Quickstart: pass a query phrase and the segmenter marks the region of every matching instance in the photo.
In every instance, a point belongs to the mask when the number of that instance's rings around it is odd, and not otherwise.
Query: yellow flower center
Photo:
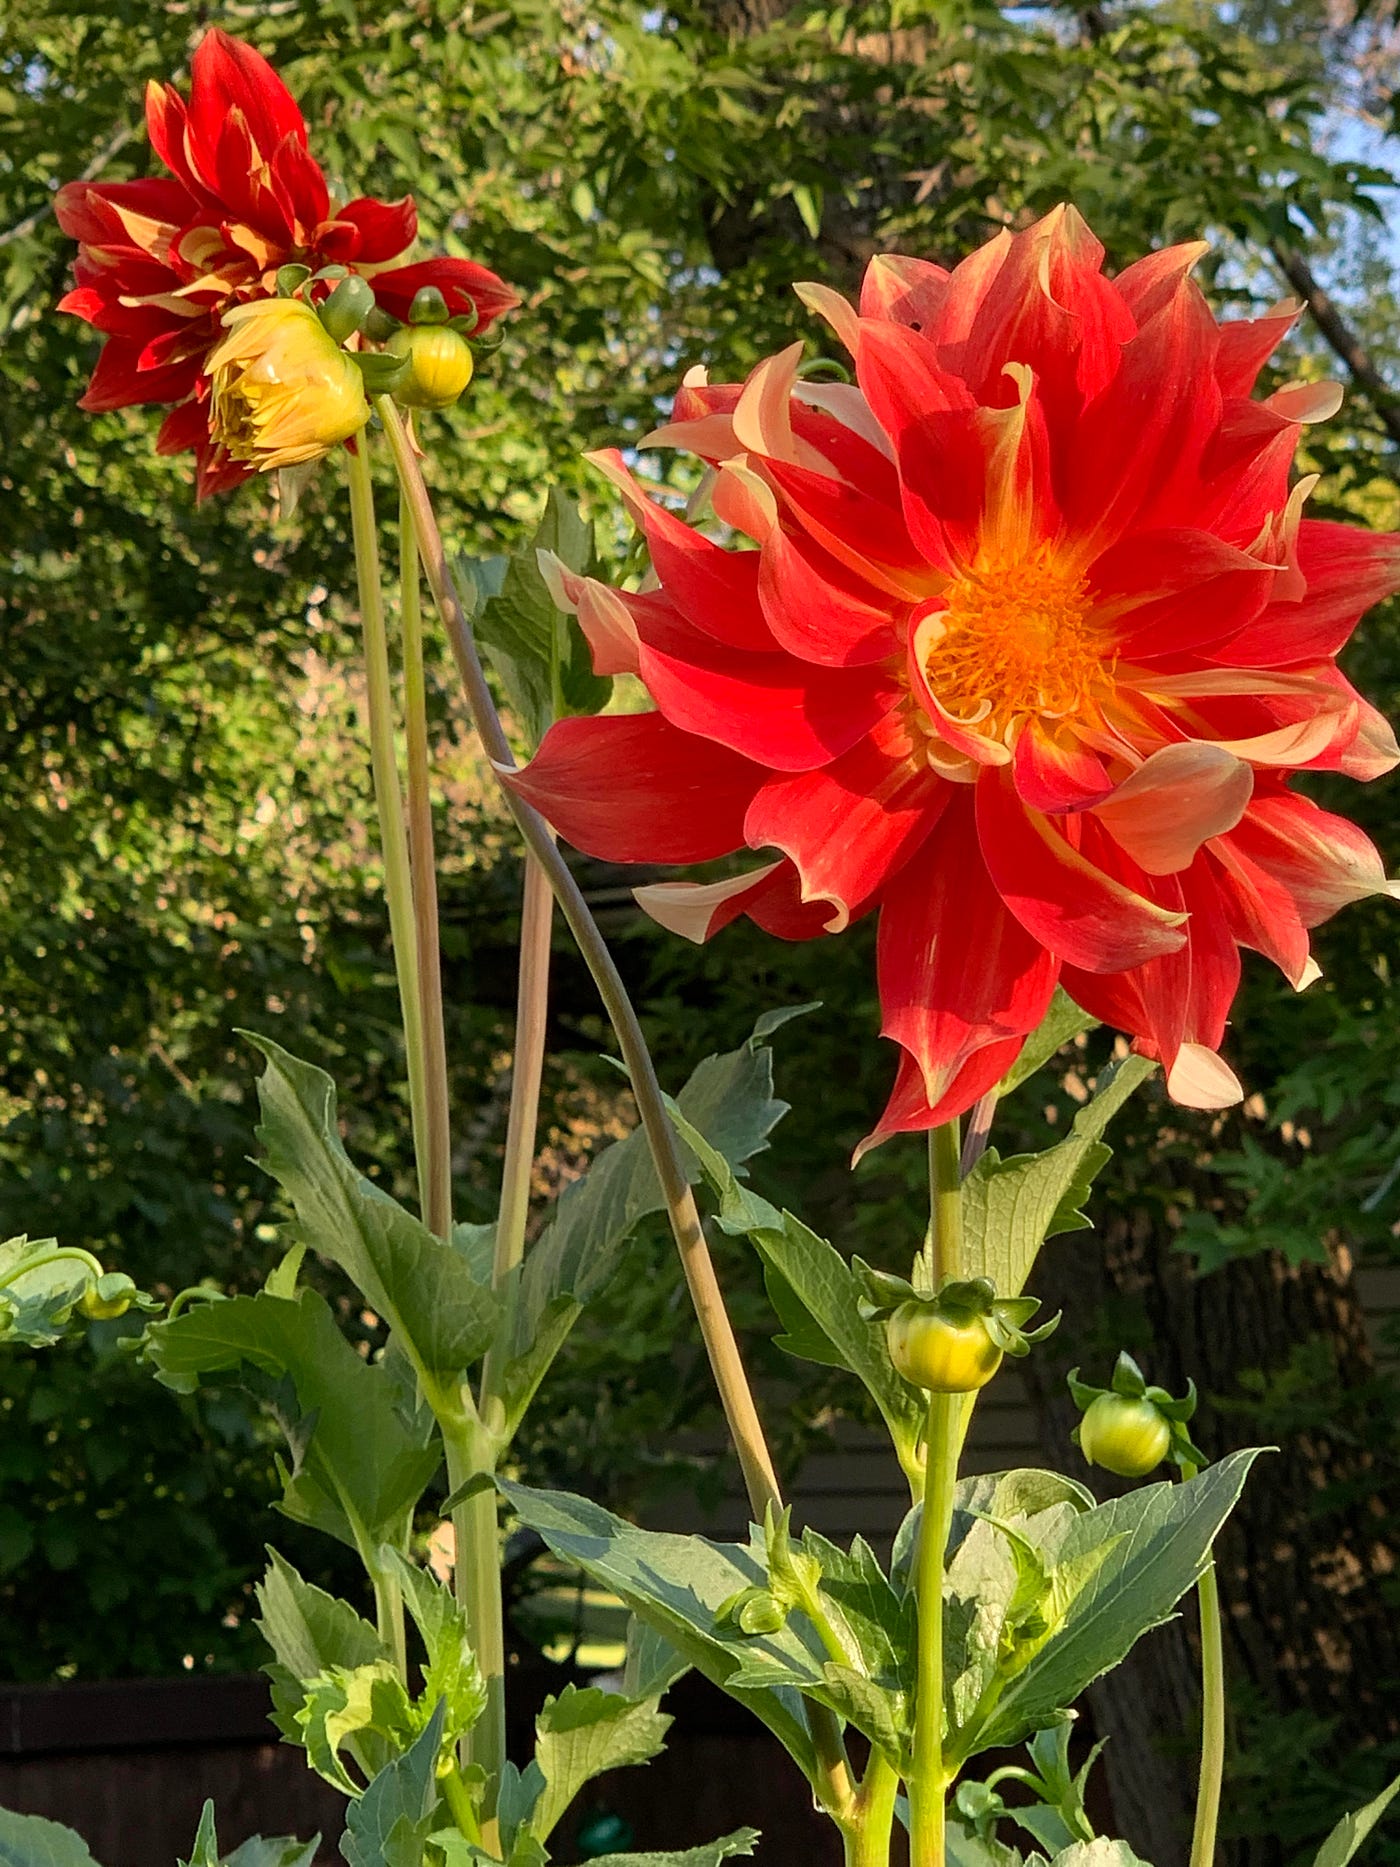
[[[975,567],[953,581],[943,595],[944,608],[926,617],[919,629],[918,652],[930,692],[949,715],[989,736],[1009,739],[1016,724],[1028,714],[1056,718],[1098,713],[1096,695],[1111,672],[1111,659],[1089,622],[1091,603],[1085,577],[1043,545],[1023,559]]]

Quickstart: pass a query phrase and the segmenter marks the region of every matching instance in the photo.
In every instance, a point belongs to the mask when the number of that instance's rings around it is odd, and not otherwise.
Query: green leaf
[[[215,1810],[212,1800],[206,1800],[203,1806],[197,1832],[189,1861],[180,1863],[180,1867],[219,1867],[219,1853],[215,1820]]]
[[[295,1209],[299,1232],[311,1248],[346,1272],[369,1304],[390,1326],[427,1382],[449,1389],[489,1344],[500,1310],[492,1291],[473,1277],[467,1256],[440,1239],[356,1170],[345,1151],[337,1128],[335,1087],[327,1073],[297,1060],[269,1039],[249,1036],[268,1061],[258,1086],[263,1120],[258,1133],[267,1153],[262,1164],[287,1192]]]
[[[947,1867],[1021,1867],[1023,1857],[1015,1848],[997,1841],[983,1838],[954,1816],[948,1820],[946,1839]]]
[[[406,1604],[423,1640],[428,1662],[423,1673],[422,1707],[432,1709],[441,1699],[446,1705],[443,1744],[449,1748],[476,1724],[487,1706],[487,1688],[471,1643],[467,1617],[451,1591],[425,1570],[417,1567],[392,1548],[382,1551],[383,1560],[400,1578]]]
[[[506,1325],[504,1393],[509,1438],[582,1307],[610,1281],[629,1238],[643,1218],[663,1210],[665,1204],[644,1133],[639,1129],[601,1152],[583,1177],[566,1188],[546,1229],[527,1255]],[[738,1167],[768,1145],[768,1136],[789,1107],[773,1094],[772,1055],[764,1040],[771,1032],[809,1007],[785,1008],[760,1019],[751,1038],[737,1050],[702,1060],[679,1095],[678,1108],[707,1135],[726,1162]],[[700,1178],[700,1166],[686,1158],[691,1181]]]
[[[1097,1028],[1101,1021],[1082,1010],[1061,986],[1056,986],[1050,1006],[1040,1025],[1029,1036],[1016,1062],[998,1086],[999,1095],[1008,1095],[1048,1062],[1065,1044],[1082,1032]]]
[[[1059,1715],[1098,1677],[1124,1657],[1141,1635],[1162,1622],[1203,1573],[1215,1537],[1238,1498],[1257,1450],[1237,1452],[1185,1484],[1155,1484],[1086,1511],[1052,1510],[1029,1524],[1054,1583],[1063,1576],[1061,1598],[1054,1600],[1048,1637],[1000,1688],[987,1718],[973,1721],[954,1741],[959,1759],[983,1749],[1011,1745]]]
[[[437,1799],[435,1771],[440,1752],[445,1706],[440,1705],[410,1749],[378,1773],[363,1794],[348,1805],[346,1831],[340,1842],[340,1852],[350,1867],[422,1867],[424,1845],[432,1828]]]
[[[340,1756],[346,1748],[368,1779],[408,1749],[414,1736],[412,1709],[404,1684],[392,1660],[383,1659],[354,1668],[334,1668],[305,1683],[304,1697],[294,1721],[310,1767],[349,1797],[359,1794],[364,1785],[349,1773]]]
[[[720,1867],[720,1863],[733,1857],[751,1855],[759,1834],[757,1830],[744,1828],[718,1840],[693,1848],[676,1851],[636,1853],[614,1853],[594,1858],[590,1867]]]
[[[251,1837],[224,1859],[223,1867],[315,1867],[320,1841],[319,1834],[307,1843],[288,1837]]]
[[[926,1411],[926,1399],[894,1370],[888,1352],[884,1325],[862,1319],[858,1309],[863,1289],[857,1275],[835,1249],[788,1212],[777,1210],[740,1183],[723,1154],[683,1107],[672,1110],[680,1134],[701,1162],[707,1183],[719,1202],[719,1226],[729,1234],[748,1236],[763,1262],[770,1284],[791,1294],[778,1299],[779,1314],[790,1323],[789,1341],[799,1353],[814,1330],[821,1350],[811,1358],[847,1368],[862,1380],[881,1411],[911,1485],[923,1479],[915,1454]],[[810,1320],[805,1326],[796,1317],[797,1306]]]
[[[638,1701],[594,1688],[579,1689],[569,1684],[557,1698],[548,1698],[536,1721],[536,1759],[547,1785],[530,1815],[530,1828],[538,1840],[545,1841],[584,1784],[607,1770],[644,1763],[659,1753],[672,1720],[658,1711],[655,1698]]]
[[[815,1636],[796,1615],[772,1635],[749,1638],[716,1623],[720,1608],[742,1590],[766,1585],[765,1565],[751,1548],[641,1530],[585,1499],[501,1481],[501,1488],[524,1525],[535,1530],[558,1557],[575,1565],[618,1596],[639,1617],[663,1635],[692,1666],[747,1705],[779,1738],[810,1777],[816,1763],[797,1699],[786,1687],[797,1681],[821,1687],[825,1654]],[[778,1684],[730,1685],[740,1670],[755,1671],[760,1662],[768,1662]]]
[[[624,1677],[624,1692],[631,1699],[659,1698],[690,1669],[689,1663],[666,1638],[635,1615],[629,1619],[627,1634],[627,1654]]]
[[[1343,1817],[1324,1842],[1315,1858],[1314,1867],[1346,1867],[1383,1816],[1400,1789],[1399,1776],[1389,1786],[1364,1807]]]
[[[165,1384],[188,1393],[201,1375],[238,1369],[262,1377],[249,1383],[278,1415],[292,1451],[292,1472],[284,1472],[283,1512],[360,1549],[399,1539],[397,1532],[441,1462],[436,1444],[408,1432],[395,1403],[395,1389],[382,1366],[363,1361],[340,1331],[324,1298],[311,1289],[302,1289],[294,1301],[261,1293],[193,1306],[171,1321],[150,1325],[147,1351]]]
[[[582,575],[597,570],[593,527],[583,519],[575,500],[556,486],[550,490],[541,522],[529,543],[509,556],[493,590],[479,584],[481,600],[473,619],[473,629],[507,694],[512,709],[533,748],[558,714],[600,712],[611,696],[612,680],[594,675],[586,642],[576,620],[557,608],[539,557],[553,558]]]
[[[0,1341],[34,1347],[49,1346],[61,1340],[73,1318],[73,1307],[94,1278],[91,1267],[78,1257],[52,1258],[58,1246],[55,1238],[31,1239],[22,1234],[0,1243]]]
[[[81,1836],[73,1830],[48,1819],[0,1809],[0,1867],[98,1867]]]
[[[300,1728],[295,1717],[306,1699],[305,1682],[333,1668],[355,1668],[389,1656],[376,1630],[347,1603],[310,1584],[275,1551],[270,1551],[270,1566],[255,1592],[261,1613],[257,1625],[274,1654],[274,1661],[264,1667],[272,1682],[273,1721],[287,1738],[300,1742]]]
[[[1051,1867],[1148,1867],[1125,1841],[1098,1838],[1091,1841],[1076,1842],[1063,1849],[1053,1857]]]
[[[1089,1220],[1080,1210],[1095,1176],[1112,1154],[1100,1138],[1110,1118],[1157,1066],[1146,1058],[1130,1057],[1106,1073],[1097,1094],[1076,1116],[1070,1134],[1056,1146],[1039,1154],[1013,1156],[1003,1161],[990,1147],[963,1183],[966,1275],[989,1278],[1000,1297],[1013,1297],[1022,1290],[1043,1242],[1054,1235],[1087,1227]]]

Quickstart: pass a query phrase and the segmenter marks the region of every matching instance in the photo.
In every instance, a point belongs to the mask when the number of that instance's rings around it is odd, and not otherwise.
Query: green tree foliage
[[[428,431],[453,548],[478,561],[519,537],[553,481],[580,491],[616,564],[629,533],[577,458],[585,448],[640,439],[690,363],[728,380],[794,336],[825,343],[786,288],[812,275],[848,285],[869,253],[889,246],[951,260],[1001,221],[1075,198],[1120,264],[1163,240],[1209,235],[1206,281],[1247,308],[1278,297],[1283,250],[1355,284],[1339,297],[1382,377],[1397,355],[1393,254],[1375,227],[1368,170],[1328,152],[1347,102],[1387,98],[1384,41],[1305,8],[1129,5],[1004,10],[972,0],[790,12],[765,0],[698,0],[670,11],[532,0],[474,11],[445,0],[297,0],[275,9],[217,5],[200,18],[254,39],[303,100],[322,161],[347,192],[416,193],[427,239],[492,263],[524,298],[458,413]],[[185,462],[156,459],[148,411],[87,416],[75,407],[97,348],[90,331],[52,312],[70,256],[47,209],[61,179],[146,173],[140,83],[184,74],[194,27],[185,6],[13,0],[0,23],[4,157],[0,164],[0,744],[0,1232],[52,1233],[118,1258],[145,1285],[250,1288],[277,1252],[277,1190],[250,1165],[253,1059],[232,1028],[263,1029],[336,1074],[356,1157],[406,1195],[406,1112],[369,798],[343,496],[332,468],[281,523],[259,487],[196,510]],[[240,1402],[167,1396],[116,1358],[97,1375],[68,1350],[1,1367],[0,1586],[7,1598],[0,1671],[247,1662],[247,1596],[264,1530],[243,1501],[267,1457]],[[1396,990],[1382,907],[1357,910],[1321,946],[1328,979],[1301,1003],[1254,969],[1236,1027],[1240,1071],[1264,1098],[1219,1127],[1135,1116],[1108,1185],[1137,1195],[1167,1161],[1222,1150],[1182,1238],[1208,1262],[1273,1245],[1306,1257],[1330,1228],[1383,1253],[1400,1208]],[[878,1262],[919,1226],[917,1148],[893,1146],[850,1180],[843,1164],[885,1091],[868,925],[839,942],[784,949],[745,927],[694,953],[617,908],[609,913],[673,1082],[704,1052],[744,1041],[755,1002],[827,1001],[787,1045],[786,1080],[825,1086],[782,1130],[763,1183]],[[442,662],[432,669],[460,1209],[481,1217],[503,1124],[516,876],[508,838]],[[628,1278],[577,1329],[519,1449],[532,1477],[567,1486],[606,1467],[619,1509],[658,1481],[657,1441],[708,1401],[699,1347],[655,1370],[654,1346],[681,1314],[668,1244],[656,1236],[656,1278]],[[618,1095],[586,1062],[602,1032],[581,970],[559,953],[550,1147],[558,1169],[619,1120]],[[1313,447],[1321,510],[1394,524],[1397,504],[1382,392],[1372,385]],[[1400,699],[1395,621],[1383,616],[1362,633],[1352,673],[1393,714]],[[1346,806],[1396,851],[1394,786]],[[111,1556],[72,1571],[71,1526],[112,1525]],[[753,1266],[738,1245],[727,1258],[742,1323],[762,1313]],[[818,1417],[835,1379],[807,1369],[791,1431]],[[144,1549],[159,1550],[163,1594],[122,1592]],[[1320,374],[1336,360],[1306,328],[1286,367]],[[584,870],[609,905],[618,878]],[[83,1630],[105,1614],[102,1649]]]

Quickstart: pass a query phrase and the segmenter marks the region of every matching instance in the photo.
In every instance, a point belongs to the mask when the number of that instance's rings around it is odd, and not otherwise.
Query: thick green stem
[[[1222,1790],[1226,1742],[1226,1704],[1224,1678],[1223,1635],[1217,1575],[1213,1558],[1198,1582],[1202,1677],[1202,1751],[1190,1862],[1190,1867],[1213,1867]],[[1182,1478],[1195,1477],[1196,1467],[1185,1464]]]
[[[889,1867],[895,1806],[899,1784],[899,1774],[879,1750],[872,1750],[856,1801],[853,1818],[843,1829],[844,1867]]]
[[[422,1118],[424,1157],[419,1166],[425,1224],[440,1238],[449,1238],[452,1221],[452,1182],[450,1108],[443,1006],[436,866],[430,788],[430,767],[418,549],[411,508],[400,498],[400,601],[407,787],[407,814],[416,961],[420,1001],[423,1086]]]
[[[656,1169],[688,1288],[755,1517],[762,1522],[767,1505],[781,1508],[780,1488],[679,1149],[640,1024],[610,952],[544,818],[503,782],[503,792],[527,847],[541,867],[596,984],[617,1037]],[[501,779],[516,765],[480,662],[466,611],[457,591],[422,473],[393,402],[381,396],[375,404],[390,440],[401,486],[411,506],[426,574],[458,665],[476,732]],[[818,1792],[828,1808],[848,1807],[854,1794],[835,1716],[823,1707],[810,1706],[809,1722],[822,1765]]]
[[[926,1466],[915,1580],[917,1611],[917,1686],[913,1761],[909,1784],[911,1823],[911,1867],[944,1867],[946,1848],[946,1798],[950,1775],[944,1744],[943,1580],[960,1454],[971,1410],[970,1395],[932,1393],[929,1400],[925,1441]],[[934,1128],[929,1134],[930,1254],[934,1286],[962,1274],[963,1234],[959,1123],[957,1119]]]
[[[370,1570],[375,1602],[377,1631],[382,1642],[388,1647],[400,1678],[406,1682],[408,1677],[406,1635],[402,1589],[398,1577],[375,1566]]]
[[[501,1588],[496,1491],[490,1480],[496,1464],[495,1446],[482,1443],[481,1428],[471,1421],[454,1422],[438,1413],[446,1450],[449,1491],[454,1492],[479,1473],[488,1479],[484,1486],[453,1509],[455,1594],[467,1618],[470,1641],[487,1687],[487,1707],[466,1740],[467,1757],[486,1771],[487,1783],[481,1828],[487,1850],[499,1854],[499,1830],[494,1808],[499,1776],[506,1759],[504,1618]]]
[[[428,1205],[427,1164],[426,1081],[411,869],[396,756],[391,678],[383,607],[367,434],[362,432],[353,451],[346,452],[353,540],[364,646],[372,773],[384,865],[386,899],[403,1022],[413,1135],[421,1207],[426,1219]]]
[[[916,1563],[917,1643],[917,1686],[913,1759],[908,1785],[911,1817],[911,1867],[944,1867],[946,1846],[946,1796],[949,1778],[944,1755],[943,1585],[946,1551],[952,1520],[963,1409],[962,1396],[936,1393],[930,1395],[926,1441],[927,1467]]]
[[[553,897],[548,878],[532,854],[526,852],[525,861],[515,1034],[511,1089],[493,1267],[493,1285],[498,1288],[524,1255],[546,1038]],[[489,1427],[500,1427],[498,1355],[494,1349],[488,1351],[481,1377],[481,1413]]]

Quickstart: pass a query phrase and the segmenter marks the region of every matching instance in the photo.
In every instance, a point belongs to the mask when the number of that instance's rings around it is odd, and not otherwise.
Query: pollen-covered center
[[[1094,698],[1108,671],[1103,644],[1088,623],[1092,605],[1084,576],[1043,547],[1023,559],[978,567],[956,578],[943,595],[944,608],[925,619],[920,631],[920,659],[929,690],[948,715],[991,736],[1008,736],[1021,718],[1032,714],[1054,719],[1097,711]]]

